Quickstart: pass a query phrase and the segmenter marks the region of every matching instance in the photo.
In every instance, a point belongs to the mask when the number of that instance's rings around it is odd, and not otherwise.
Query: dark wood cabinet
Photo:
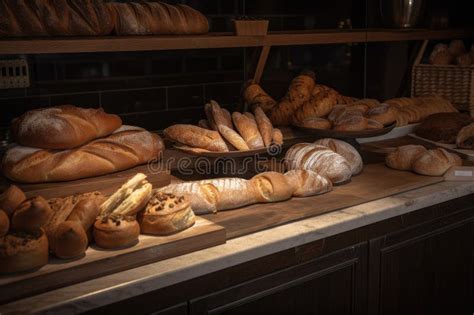
[[[189,303],[185,302],[178,305],[173,306],[162,310],[150,313],[148,314],[151,315],[187,315],[188,313],[188,304]]]
[[[369,280],[369,314],[474,314],[474,284],[473,279],[474,259],[474,224],[472,219],[450,222],[455,220],[441,220],[389,235],[370,241]]]
[[[224,314],[228,315],[265,313],[276,314],[363,314],[366,296],[363,289],[366,285],[367,255],[367,244],[362,243],[310,261],[255,279],[192,301],[190,305],[190,314]]]

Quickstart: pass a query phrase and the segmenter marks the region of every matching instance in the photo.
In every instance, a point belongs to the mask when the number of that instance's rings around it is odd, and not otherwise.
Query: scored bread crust
[[[276,172],[264,172],[253,177],[249,182],[254,186],[257,193],[257,202],[275,202],[290,199],[294,191],[293,186],[289,185],[287,178],[283,174]]]
[[[246,151],[251,150],[245,141],[235,130],[231,129],[225,125],[218,125],[218,130],[223,137],[231,144],[240,151]]]
[[[407,171],[411,171],[413,169],[413,165],[421,156],[427,152],[426,148],[420,145],[404,145],[406,146],[401,146],[392,152],[391,152],[386,156],[385,161],[386,165],[391,168],[399,170]]]
[[[417,173],[422,175],[435,176],[442,176],[450,167],[462,165],[462,159],[456,154],[448,152],[441,148],[437,148],[439,149],[429,150],[420,157],[413,165],[413,170]]]
[[[26,200],[26,197],[23,191],[15,185],[10,185],[0,196],[0,209],[3,209],[10,218],[14,211],[22,202]]]
[[[246,113],[242,114],[238,112],[234,112],[232,115],[233,122],[236,128],[249,147],[249,148],[253,149],[257,149],[262,148],[265,146],[256,122],[255,119],[250,116]]]
[[[312,171],[308,170],[291,170],[284,174],[293,190],[292,197],[307,197],[315,195],[323,194],[332,190],[332,184],[327,178],[323,177]]]
[[[337,139],[325,138],[326,139],[321,139],[314,142],[314,144],[321,145],[327,147],[333,151],[339,154],[345,158],[350,166],[351,171],[353,175],[357,175],[362,171],[363,167],[363,163],[362,158],[358,151],[351,145],[346,142]]]
[[[194,225],[195,221],[195,215],[191,208],[189,203],[184,196],[176,196],[173,194],[166,194],[155,190],[145,211],[141,212],[138,218],[140,224],[141,232],[145,234],[160,235],[167,235],[182,231]]]
[[[254,110],[255,119],[257,123],[258,129],[259,130],[263,140],[264,144],[265,147],[269,147],[271,145],[273,133],[273,126],[270,120],[264,112],[260,107],[256,107]]]
[[[180,124],[176,124],[165,129],[163,133],[166,137],[172,140],[192,147],[205,149],[210,151],[221,152],[228,152],[228,149],[224,141],[220,135],[217,131],[204,129],[197,126],[192,125]],[[212,123],[208,120],[211,124],[212,128]]]

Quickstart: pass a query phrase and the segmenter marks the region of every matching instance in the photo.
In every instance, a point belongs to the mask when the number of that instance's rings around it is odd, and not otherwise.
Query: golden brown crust
[[[257,123],[258,127],[258,131],[259,130],[263,140],[265,147],[269,147],[271,145],[273,133],[273,126],[270,120],[264,112],[260,107],[256,107],[254,110],[255,119]]]
[[[429,150],[418,158],[413,165],[413,171],[417,173],[422,175],[433,176],[442,176],[450,168],[454,166],[461,166],[462,162],[461,158],[457,155],[446,151],[446,150],[439,148],[433,150]]]
[[[145,234],[160,235],[167,235],[179,232],[192,226],[195,222],[195,217],[189,203],[184,196],[177,196],[156,191],[155,191],[146,208],[139,216],[138,220],[140,224],[141,232]]]
[[[85,254],[88,244],[88,238],[86,232],[80,222],[76,221],[66,221],[59,224],[54,234],[54,248],[51,249],[57,257],[63,259],[70,259],[79,257]]]
[[[2,237],[8,233],[10,226],[10,221],[8,216],[4,210],[2,209],[0,209],[0,237]]]
[[[471,123],[460,130],[456,138],[456,145],[458,148],[467,149],[474,149],[474,123]]]
[[[273,143],[277,145],[282,145],[284,140],[283,139],[283,135],[280,129],[276,128],[273,128],[273,132],[272,139]]]
[[[192,147],[205,149],[210,151],[221,152],[227,152],[228,149],[224,141],[220,135],[217,131],[204,129],[193,125],[178,124],[169,127],[164,130],[163,133],[169,139]]]
[[[242,92],[244,102],[248,105],[251,110],[253,110],[257,107],[260,107],[265,113],[269,113],[276,104],[276,101],[263,90],[261,86],[249,80],[244,88],[243,93]]]
[[[218,130],[224,139],[225,139],[233,146],[238,150],[241,151],[247,151],[251,149],[249,147],[243,138],[235,131],[231,129],[224,125],[218,125]]]
[[[367,129],[368,125],[368,119],[363,116],[359,111],[345,111],[338,116],[334,123],[333,129],[340,131],[359,131]]]
[[[382,104],[378,106],[371,109],[367,112],[367,117],[370,119],[375,120],[386,126],[391,124],[395,122],[396,120],[396,113],[395,109],[391,106],[386,104]]]
[[[115,249],[133,246],[138,242],[140,231],[140,227],[137,221],[132,217],[110,217],[101,219],[95,221],[93,233],[96,244],[100,247],[107,249]]]
[[[329,138],[324,138],[326,139],[321,139],[314,142],[314,144],[324,146],[339,154],[346,159],[351,168],[352,175],[357,175],[362,171],[363,167],[363,161],[361,156],[357,150],[353,146],[346,142],[341,140]]]
[[[332,127],[332,123],[328,120],[324,118],[316,117],[307,117],[302,121],[294,125],[301,127],[317,129],[321,129],[325,130],[333,128]]]
[[[41,196],[37,196],[26,200],[15,210],[12,216],[11,224],[12,230],[20,232],[28,233],[32,233],[36,232],[42,228],[47,224],[51,217],[53,213],[47,201]]]
[[[327,178],[323,177],[312,171],[308,170],[303,170],[299,169],[297,170],[292,170],[284,174],[287,179],[289,184],[293,187],[293,197],[306,197],[316,195],[323,194],[332,190],[332,184]]]
[[[16,142],[22,145],[47,149],[68,149],[80,146],[94,139],[107,136],[111,134],[121,126],[121,120],[119,116],[105,113],[102,109],[87,109],[68,105],[63,106],[34,110],[28,112],[13,121],[11,128],[12,135]]]
[[[4,174],[9,178],[17,182],[32,183],[73,180],[83,178],[107,174],[126,169],[158,159],[164,147],[163,141],[158,135],[137,127],[123,126],[113,134],[105,138],[98,139],[76,149],[59,151],[44,150],[19,146],[15,146],[6,152],[2,164]]]
[[[105,197],[99,192],[94,192],[88,197],[84,198],[80,200],[75,204],[71,214],[67,217],[67,221],[72,221],[79,222],[86,232],[94,223],[96,219],[100,212],[100,205],[105,201]]]
[[[386,165],[391,168],[399,170],[409,171],[413,169],[414,164],[421,156],[427,152],[426,148],[420,145],[406,145],[398,147],[395,151],[391,152],[386,156],[385,161]]]
[[[236,128],[249,147],[249,148],[254,149],[264,148],[264,143],[255,120],[253,120],[246,115],[237,112],[233,112],[232,117],[233,121]]]
[[[260,202],[275,202],[290,199],[294,191],[292,185],[290,185],[287,179],[283,174],[276,172],[264,172],[253,177],[250,181],[255,187],[255,191],[257,192],[257,200]]]
[[[0,239],[0,274],[8,274],[28,271],[40,268],[48,263],[48,240],[43,230],[41,230],[37,233],[32,235],[22,234],[9,234],[1,238]]]
[[[26,197],[22,190],[15,185],[10,185],[0,196],[0,209],[3,209],[10,218],[14,211],[24,200],[25,202],[26,198]]]

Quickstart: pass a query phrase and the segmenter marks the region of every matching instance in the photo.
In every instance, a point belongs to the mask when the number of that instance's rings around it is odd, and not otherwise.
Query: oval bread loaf
[[[357,150],[351,145],[346,142],[337,139],[325,138],[326,139],[321,139],[314,142],[314,144],[325,146],[344,157],[347,161],[349,163],[352,174],[353,175],[359,174],[363,168],[363,163],[362,158]]]

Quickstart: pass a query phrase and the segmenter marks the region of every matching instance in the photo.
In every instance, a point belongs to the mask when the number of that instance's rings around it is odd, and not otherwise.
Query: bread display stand
[[[459,155],[464,159],[470,161],[474,161],[474,150],[462,149],[457,148],[455,144],[448,144],[437,142],[421,137],[420,137],[413,133],[410,133],[409,136],[415,139],[423,141],[436,146],[439,147],[446,149],[446,150]]]
[[[87,249],[85,256],[75,260],[61,260],[50,257],[49,264],[34,272],[24,273],[7,276],[0,276],[0,304],[41,293],[47,291],[85,281],[129,269],[210,247],[226,243],[226,232],[224,228],[200,217],[196,217],[196,223],[190,228],[179,233],[167,236],[154,236],[140,235],[138,244],[132,247],[116,250],[102,250],[93,245]]]
[[[126,180],[132,177],[137,173],[144,173],[147,177],[148,181],[156,188],[165,186],[169,184],[171,179],[170,175],[170,171],[162,168],[162,164],[158,163],[142,165],[126,170],[101,176],[82,179],[71,181],[33,184],[29,184],[13,183],[24,191],[27,197],[40,195],[47,199],[56,197],[60,197],[93,191],[100,191],[105,195],[109,195],[119,188]],[[0,184],[0,188],[7,187],[9,183],[6,180],[5,183]]]

